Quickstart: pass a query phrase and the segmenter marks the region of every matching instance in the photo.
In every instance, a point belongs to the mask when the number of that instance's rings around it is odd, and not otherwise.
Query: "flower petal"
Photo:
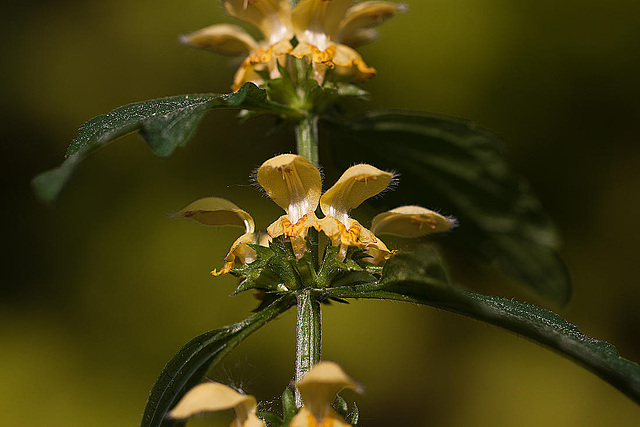
[[[374,234],[389,234],[404,237],[417,238],[428,234],[446,231],[455,224],[455,220],[449,219],[431,210],[418,206],[402,206],[380,214],[373,218],[371,230]]]
[[[267,425],[262,420],[258,418],[255,414],[251,413],[243,423],[242,421],[241,427],[264,427]]]
[[[211,272],[212,275],[217,277],[228,273],[235,267],[236,260],[243,264],[247,264],[253,262],[257,257],[256,251],[248,245],[251,244],[256,244],[257,240],[256,233],[245,233],[237,239],[232,245],[227,255],[224,259],[225,263],[222,269],[219,270],[215,269]]]
[[[295,224],[308,213],[313,213],[317,207],[320,196],[322,183],[320,172],[311,162],[302,156],[291,154],[284,154],[272,158],[263,163],[257,173],[257,181],[265,190],[271,199],[286,211],[291,223]]]
[[[322,231],[331,241],[333,245],[343,244],[341,245],[363,247],[376,240],[372,233],[351,217],[349,229],[341,222],[334,217],[326,217],[317,221],[316,227],[318,231]],[[366,230],[367,234],[362,234],[362,230]],[[368,237],[373,235],[373,239]],[[361,238],[365,235],[364,239]]]
[[[361,387],[350,377],[343,370],[338,364],[328,361],[321,361],[312,367],[311,370],[296,384],[299,390],[306,407],[316,419],[320,422],[332,412],[331,404],[337,393],[344,388],[349,388],[359,391]]]
[[[237,416],[237,420],[242,424],[256,409],[256,399],[252,396],[242,394],[223,384],[212,382],[208,382],[197,385],[184,395],[178,403],[169,413],[169,417],[177,419],[185,419],[197,414],[204,412],[215,412],[230,409],[235,409]]]
[[[366,164],[360,164],[351,167],[345,171],[338,181],[328,190],[322,196],[320,200],[321,209],[325,216],[335,217],[344,224],[347,228],[350,227],[348,215],[352,209],[358,207],[361,203],[385,190],[390,183],[393,177],[392,173],[381,170],[373,166]]]
[[[264,83],[264,79],[262,77],[258,72],[265,68],[263,64],[256,65],[251,63],[252,56],[246,58],[236,72],[234,76],[234,80],[231,89],[235,91],[239,90],[242,86],[244,84],[248,82],[252,82],[258,86],[262,85]]]
[[[335,41],[353,46],[352,40],[357,37],[358,32],[363,29],[368,29],[379,25],[399,12],[403,12],[407,10],[406,5],[384,1],[366,1],[349,8],[344,19],[340,23],[337,35]]]
[[[297,221],[295,224],[290,221],[288,215],[284,215],[270,225],[267,229],[268,235],[274,238],[284,235],[290,239],[293,251],[296,258],[299,259],[303,256],[307,249],[306,237],[308,233],[309,228],[313,227],[317,228],[318,219],[313,212],[309,212]]]
[[[366,64],[360,55],[353,49],[343,44],[335,44],[335,54],[333,58],[333,62],[335,66],[335,71],[338,75],[350,77],[353,81],[358,82],[365,81],[376,75],[376,70]]]
[[[262,33],[270,44],[283,40],[290,40],[293,36],[291,21],[291,6],[288,0],[223,0],[223,5],[229,14],[238,19],[249,23],[257,27]]]
[[[245,233],[252,233],[256,230],[253,218],[246,212],[231,202],[225,199],[214,197],[208,197],[197,200],[171,216],[180,216],[194,220],[206,225],[223,226],[239,226],[245,228]]]
[[[347,36],[338,38],[342,44],[349,46],[353,48],[357,48],[364,45],[369,44],[377,40],[378,36],[378,32],[376,29],[367,28],[363,29],[356,29]]]
[[[385,244],[371,231],[366,228],[361,226],[359,233],[359,240],[366,245],[365,251],[369,257],[363,259],[374,265],[382,265],[396,253],[393,251],[389,250]]]
[[[291,53],[291,55],[299,59],[306,57],[310,58],[311,61],[315,63],[320,63],[327,64],[331,68],[335,67],[332,61],[335,54],[335,45],[333,44],[329,45],[326,50],[321,50],[312,44],[304,42],[300,42]]]
[[[196,32],[181,36],[180,40],[183,44],[198,48],[209,50],[222,55],[235,56],[246,55],[253,50],[257,48],[258,44],[248,33],[238,26],[225,24],[209,26]]]
[[[321,421],[322,425],[305,406],[293,417],[288,426],[289,427],[351,427],[351,425],[345,422],[341,416],[332,411]]]
[[[353,0],[301,0],[292,11],[292,23],[298,40],[313,44],[321,50],[325,50],[329,41],[337,35],[339,26]]]

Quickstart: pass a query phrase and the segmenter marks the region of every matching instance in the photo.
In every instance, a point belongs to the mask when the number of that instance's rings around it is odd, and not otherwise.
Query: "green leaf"
[[[640,366],[619,356],[615,347],[608,343],[591,338],[581,333],[575,326],[551,311],[532,305],[508,299],[469,292],[452,286],[446,286],[428,275],[420,279],[418,272],[424,269],[425,265],[437,263],[433,256],[424,252],[420,254],[401,254],[388,261],[382,279],[376,288],[367,285],[325,289],[325,295],[340,298],[363,298],[386,299],[429,305],[480,320],[507,329],[541,344],[582,365],[593,372],[640,404]],[[417,265],[413,273],[407,273],[404,278],[392,273],[412,265]]]
[[[353,258],[359,258],[366,255],[362,249],[350,247],[344,260],[339,260],[340,246],[328,246],[325,251],[315,282],[317,287],[321,288],[331,286],[340,286],[344,284],[376,282],[376,278],[373,274],[357,263]]]
[[[346,401],[338,394],[335,399],[333,405],[334,408],[339,415],[346,419],[348,415],[348,405]]]
[[[114,110],[107,114],[98,116],[88,121],[80,127],[78,136],[74,139],[68,148],[65,161],[59,167],[43,173],[34,178],[32,184],[38,197],[47,203],[55,200],[79,164],[88,156],[109,143],[129,133],[140,132],[152,151],[160,157],[168,157],[179,147],[184,146],[191,139],[205,114],[211,109],[247,109],[261,113],[270,113],[287,117],[299,117],[299,112],[282,105],[269,101],[265,91],[248,82],[236,92],[228,94],[204,94],[184,95],[146,101],[123,106]]]
[[[207,332],[193,339],[180,349],[172,359],[167,363],[151,390],[143,416],[141,427],[146,427],[184,425],[184,423],[166,418],[168,412],[187,391],[199,382],[209,369],[221,361],[227,354],[252,333],[288,309],[295,304],[295,299],[290,297],[284,297],[275,301],[261,311],[236,324]]]
[[[257,412],[258,417],[265,421],[269,427],[278,427],[282,426],[283,427],[286,425],[282,419],[277,414],[268,412],[262,412],[259,407],[258,410],[258,414]]]
[[[287,426],[296,414],[298,410],[295,404],[295,400],[293,392],[290,388],[286,388],[283,393],[281,398],[282,404],[283,415],[283,419]]]
[[[347,421],[354,426],[354,427],[358,425],[359,417],[359,410],[357,405],[356,402],[354,402],[353,407],[352,414],[351,412],[350,420]]]
[[[459,218],[460,227],[452,232],[450,238],[456,244],[469,249],[485,261],[495,260],[503,271],[528,285],[549,301],[559,305],[565,304],[570,299],[571,289],[569,278],[565,268],[555,251],[557,240],[553,226],[542,211],[539,203],[523,180],[511,172],[501,152],[501,143],[497,136],[465,120],[415,112],[378,111],[365,114],[349,120],[326,120],[323,125],[333,134],[327,139],[333,141],[334,157],[341,160],[343,168],[355,161],[371,163],[378,167],[399,172],[401,182],[397,189],[382,200],[387,204],[419,204]]]

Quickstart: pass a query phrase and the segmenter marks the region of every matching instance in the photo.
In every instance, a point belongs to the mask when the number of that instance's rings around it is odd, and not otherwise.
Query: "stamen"
[[[414,225],[418,226],[418,229],[421,230],[425,225],[431,229],[435,230],[437,227],[437,222],[431,218],[427,219],[422,219],[419,217],[412,216],[411,218],[410,216],[410,222]]]
[[[244,0],[243,5],[243,9],[246,10],[247,10],[249,4],[254,4],[258,2],[260,0]]]

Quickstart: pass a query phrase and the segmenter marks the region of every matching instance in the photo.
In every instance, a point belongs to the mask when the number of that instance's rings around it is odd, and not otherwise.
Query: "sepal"
[[[233,269],[230,273],[243,279],[232,295],[236,295],[242,292],[252,289],[257,289],[269,292],[282,293],[301,288],[302,284],[292,261],[296,261],[289,244],[288,250],[283,237],[273,239],[268,247],[257,245],[248,245],[256,251],[257,258],[254,262]]]
[[[355,247],[350,247],[344,260],[340,260],[340,246],[328,246],[325,252],[317,277],[317,283],[319,288],[343,286],[375,282],[379,277],[375,274],[381,270],[379,268],[370,269],[367,263],[361,260],[367,256],[362,249]]]
[[[318,114],[322,114],[344,99],[369,100],[369,92],[356,85],[350,83],[348,79],[333,79],[320,85],[313,75],[313,67],[311,63],[307,63],[304,59],[299,59],[289,56],[287,60],[287,66],[277,65],[281,77],[273,79],[266,79],[265,87],[271,101],[296,109],[306,111],[311,111]],[[326,73],[333,73],[329,69]]]
[[[281,397],[284,420],[287,424],[287,425],[297,412],[298,408],[296,407],[294,395],[290,388],[286,388]]]
[[[353,404],[351,411],[349,411],[349,407],[347,403],[343,397],[338,394],[334,402],[333,407],[337,414],[344,418],[346,422],[350,424],[351,426],[356,427],[359,417],[359,410],[355,401]]]
[[[298,408],[296,407],[293,393],[290,388],[286,388],[281,397],[282,407],[282,417],[279,415],[272,412],[262,411],[258,407],[258,415],[268,423],[269,427],[289,427],[291,421],[298,411]]]

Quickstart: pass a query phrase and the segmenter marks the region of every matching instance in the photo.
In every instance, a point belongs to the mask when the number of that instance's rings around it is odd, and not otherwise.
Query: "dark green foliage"
[[[287,425],[296,414],[298,410],[295,404],[295,400],[293,392],[290,388],[286,388],[282,395],[282,406],[285,425]]]
[[[605,342],[591,338],[581,333],[578,328],[551,311],[532,305],[508,299],[473,293],[453,286],[449,286],[442,282],[442,272],[436,266],[439,260],[435,251],[423,250],[412,254],[401,254],[387,262],[381,280],[377,286],[363,285],[326,289],[325,294],[332,297],[343,298],[369,298],[395,300],[428,305],[460,314],[507,329],[549,348],[587,368],[637,402],[640,402],[640,366],[619,356],[615,347]]]
[[[204,94],[184,95],[140,102],[123,106],[103,115],[93,118],[80,127],[78,136],[74,139],[68,148],[65,161],[57,168],[47,171],[35,177],[32,183],[39,198],[49,203],[55,200],[79,164],[88,156],[109,143],[129,133],[140,132],[152,151],[160,157],[168,157],[179,147],[185,146],[196,132],[198,126],[206,113],[213,109],[250,109],[255,113],[269,113],[289,117],[297,117],[299,112],[286,106],[269,101],[265,91],[248,82],[239,91],[228,94]]]
[[[570,283],[565,267],[555,252],[556,234],[551,224],[525,182],[510,171],[501,152],[501,142],[496,136],[468,121],[416,112],[377,111],[368,113],[349,120],[324,120],[324,127],[331,132],[332,149],[336,151],[335,158],[343,160],[343,167],[355,162],[368,162],[378,167],[399,172],[401,181],[397,189],[383,198],[383,203],[417,204],[453,215],[459,219],[460,227],[451,234],[451,239],[487,261],[495,260],[502,270],[525,283],[551,302],[560,305],[565,304],[570,296]]]

